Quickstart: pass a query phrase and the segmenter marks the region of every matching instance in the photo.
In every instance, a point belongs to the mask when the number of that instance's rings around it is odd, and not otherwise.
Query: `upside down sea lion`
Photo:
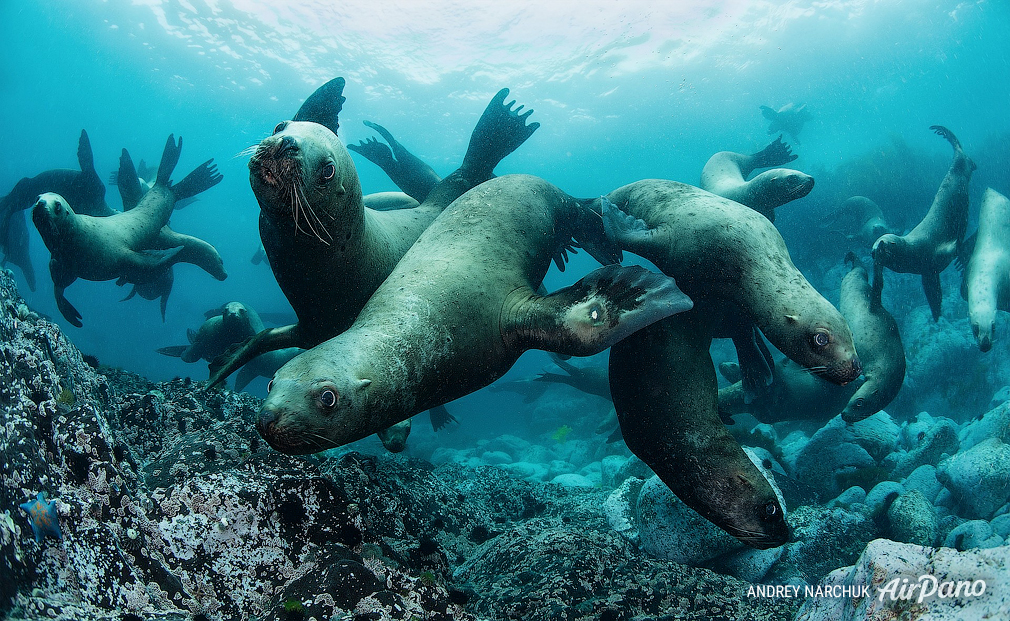
[[[907,235],[886,234],[877,239],[872,248],[875,270],[873,287],[879,289],[883,287],[881,268],[885,267],[895,272],[920,274],[924,291],[934,319],[938,320],[941,312],[942,294],[940,280],[940,274],[958,254],[966,231],[969,199],[968,188],[972,173],[977,167],[965,153],[955,135],[947,128],[937,125],[931,127],[936,134],[946,139],[953,147],[954,155],[952,162],[925,217]]]
[[[805,196],[811,191],[814,185],[814,178],[800,171],[782,168],[767,170],[747,181],[748,176],[756,169],[778,166],[795,160],[797,156],[793,154],[780,137],[758,152],[750,155],[726,151],[717,153],[709,159],[702,171],[700,187],[717,195],[725,197],[750,207],[774,222],[776,207]]]
[[[621,255],[606,239],[599,213],[599,199],[581,202],[541,179],[525,175],[508,175],[485,182],[453,202],[419,238],[373,295],[349,329],[291,360],[274,375],[256,427],[274,448],[287,453],[308,453],[346,444],[405,420],[416,413],[473,392],[502,376],[526,349],[536,348],[571,355],[592,355],[647,324],[690,307],[691,303],[668,277],[641,269],[611,265],[598,269],[575,284],[543,297],[536,293],[553,258],[561,266],[572,239],[603,263],[615,263]]]
[[[159,250],[156,245],[177,198],[193,196],[219,183],[222,178],[210,160],[199,166],[178,184],[171,184],[170,177],[180,157],[182,140],[176,145],[173,136],[169,136],[159,169],[157,183],[145,195],[136,208],[126,212],[100,217],[77,214],[63,196],[50,193],[41,195],[32,212],[33,220],[52,256],[50,266],[57,306],[68,322],[78,327],[82,325],[80,312],[64,297],[64,290],[78,278],[96,281],[119,279],[132,283],[144,283],[154,280],[167,267],[180,260],[181,246]]]
[[[996,310],[1010,311],[1010,199],[991,188],[986,188],[980,209],[978,231],[965,244],[965,254],[970,256],[965,270],[962,291],[968,302],[968,312],[973,334],[981,351],[986,352],[991,349],[995,328]]]
[[[500,90],[488,105],[473,132],[462,165],[430,191],[420,207],[377,212],[363,206],[361,188],[351,157],[337,135],[338,117],[343,101],[344,80],[338,77],[319,88],[306,101],[292,120],[277,124],[274,135],[261,142],[250,162],[250,182],[260,206],[260,236],[274,276],[298,317],[296,324],[265,330],[212,364],[209,385],[214,386],[254,357],[266,351],[290,347],[309,349],[347,329],[370,297],[417,238],[443,209],[467,190],[492,177],[496,164],[530,137],[540,124],[525,122],[532,110],[520,115],[504,102],[509,89]]]
[[[814,290],[792,263],[783,241],[771,221],[747,207],[692,186],[665,180],[643,180],[608,193],[604,221],[622,248],[644,257],[672,277],[696,305],[692,311],[652,324],[612,347],[610,362],[611,391],[626,444],[689,506],[748,545],[765,548],[783,544],[789,534],[781,509],[771,486],[724,427],[717,410],[718,385],[709,349],[712,338],[724,332],[723,318],[749,317],[777,348],[804,367],[833,382],[845,385],[861,373],[849,328],[837,310]]]

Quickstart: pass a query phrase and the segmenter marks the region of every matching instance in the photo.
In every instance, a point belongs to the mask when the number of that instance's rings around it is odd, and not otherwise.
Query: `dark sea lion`
[[[767,133],[772,135],[782,132],[788,133],[796,142],[800,143],[798,136],[804,124],[813,117],[806,109],[806,104],[797,106],[793,103],[788,103],[776,110],[767,106],[760,106],[763,116],[770,121]]]
[[[509,89],[502,89],[493,97],[474,129],[462,166],[440,182],[418,208],[376,212],[363,206],[360,184],[350,156],[336,134],[344,80],[338,77],[319,88],[303,105],[293,120],[279,123],[274,135],[262,141],[250,162],[250,182],[261,208],[260,235],[271,267],[281,288],[298,317],[297,324],[265,330],[212,365],[209,386],[218,384],[253,357],[269,350],[290,347],[308,349],[347,329],[376,288],[383,282],[409,247],[444,208],[467,190],[492,177],[496,164],[520,145],[539,127],[539,123],[525,124],[531,111],[520,114],[504,101]]]
[[[812,372],[839,385],[853,381],[861,372],[849,328],[839,312],[812,287],[792,263],[780,234],[766,217],[738,203],[685,184],[663,180],[643,180],[618,189],[606,195],[604,222],[622,248],[640,255],[674,278],[696,305],[693,310],[649,326],[612,348],[610,362],[611,390],[624,437],[630,449],[651,467],[678,496],[702,515],[748,545],[764,548],[783,544],[788,534],[781,509],[769,483],[727,432],[718,414],[718,386],[709,349],[713,338],[726,332],[725,317],[733,324],[746,316],[783,352]]]
[[[806,196],[814,187],[814,178],[797,170],[780,168],[764,171],[748,181],[747,177],[756,169],[775,167],[793,161],[796,157],[782,141],[781,136],[762,150],[750,155],[726,151],[717,153],[709,159],[702,171],[700,187],[715,194],[738,202],[754,209],[774,222],[775,208],[789,202]]]
[[[199,166],[179,183],[173,185],[169,179],[181,154],[181,138],[177,146],[173,136],[169,136],[155,186],[144,195],[137,207],[129,211],[102,217],[77,214],[64,197],[51,193],[41,194],[32,211],[33,220],[51,254],[50,268],[57,305],[68,322],[78,327],[82,326],[80,314],[64,296],[64,290],[78,278],[96,281],[119,279],[132,283],[144,283],[157,279],[165,268],[179,261],[183,246],[177,246],[170,249],[158,249],[156,245],[177,198],[193,196],[219,183],[222,178],[210,160]]]
[[[82,129],[77,151],[80,170],[64,169],[47,170],[33,177],[22,178],[8,194],[0,200],[0,249],[4,251],[5,261],[19,266],[31,290],[36,288],[35,272],[28,255],[29,241],[24,215],[19,214],[33,205],[41,194],[48,192],[59,194],[75,206],[78,213],[99,216],[110,215],[115,212],[105,203],[105,187],[95,169],[92,148],[87,132]]]
[[[850,271],[841,282],[839,309],[849,324],[862,365],[864,380],[849,400],[842,412],[842,419],[849,423],[858,422],[876,413],[887,406],[895,398],[903,383],[906,369],[905,354],[897,325],[893,317],[881,304],[881,292],[871,287],[866,269],[856,255],[850,252],[844,259],[851,267]]]
[[[220,355],[229,347],[248,338],[264,329],[263,323],[254,309],[240,302],[229,302],[209,316],[197,330],[187,329],[188,345],[164,347],[157,350],[161,354],[174,357],[180,357],[184,362],[193,363],[202,359],[210,361]]]
[[[986,188],[980,209],[978,230],[965,244],[964,254],[971,256],[966,262],[962,291],[968,303],[968,314],[973,333],[981,351],[986,352],[992,348],[997,310],[1010,311],[1010,199],[990,188]]]
[[[854,196],[847,199],[826,217],[822,226],[827,229],[838,233],[845,237],[848,242],[856,242],[865,247],[871,247],[875,241],[883,235],[893,231],[887,224],[880,207],[870,199],[862,196]]]
[[[542,382],[565,384],[584,393],[600,397],[609,401],[612,400],[607,368],[600,366],[577,366],[552,354],[551,356],[554,363],[564,371],[564,373],[543,372],[535,379]]]
[[[747,401],[742,383],[738,381],[718,390],[718,404],[719,414],[724,420],[738,414],[749,413],[762,423],[774,423],[791,420],[828,421],[844,409],[857,387],[857,381],[842,387],[824,380],[787,358],[776,361],[773,372],[773,380],[766,390],[760,393],[752,401]]]
[[[418,239],[372,296],[349,329],[293,359],[275,374],[256,427],[275,449],[288,453],[311,453],[355,441],[406,419],[420,411],[448,402],[485,386],[502,376],[526,349],[537,348],[569,355],[593,355],[653,320],[690,308],[690,302],[669,278],[640,268],[610,266],[598,269],[575,284],[543,297],[536,293],[553,258],[561,266],[572,239],[603,263],[614,263],[621,256],[606,239],[599,213],[599,199],[581,202],[541,179],[525,175],[508,175],[485,182],[453,202]]]
[[[923,286],[934,320],[938,320],[941,313],[942,294],[940,280],[940,274],[958,254],[966,231],[969,201],[968,186],[976,165],[964,152],[956,136],[947,128],[937,125],[930,128],[950,143],[954,151],[952,162],[925,217],[907,235],[886,234],[877,239],[872,248],[875,271],[873,287],[883,288],[881,268],[887,268],[895,272],[921,274]]]
[[[348,149],[359,153],[380,167],[402,191],[420,203],[424,201],[428,194],[438,183],[441,179],[430,166],[405,148],[382,126],[369,121],[362,121],[365,125],[375,130],[385,139],[389,146],[385,145],[373,138],[361,141],[357,145],[349,144]]]

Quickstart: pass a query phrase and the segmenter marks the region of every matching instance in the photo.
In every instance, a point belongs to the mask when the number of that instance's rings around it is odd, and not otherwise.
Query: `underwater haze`
[[[937,123],[951,128],[980,166],[972,185],[973,203],[987,184],[1007,193],[1006,137],[1010,131],[1010,48],[1006,44],[1010,5],[994,1],[893,0],[658,2],[482,2],[445,0],[408,2],[272,2],[260,0],[8,1],[1,3],[0,103],[5,121],[0,139],[0,190],[49,168],[77,168],[76,145],[81,128],[89,132],[100,178],[117,169],[120,149],[154,164],[169,133],[186,139],[177,176],[213,156],[225,180],[173,215],[173,228],[210,241],[223,257],[229,278],[220,283],[192,265],[179,264],[164,323],[155,302],[124,298],[128,288],[79,280],[66,291],[83,316],[84,328],[69,327],[56,308],[47,269],[48,253],[29,218],[31,251],[40,286],[32,293],[11,264],[30,306],[56,320],[85,354],[157,380],[180,376],[205,379],[205,363],[190,364],[154,353],[160,347],[186,343],[186,329],[199,327],[205,311],[238,299],[267,314],[290,311],[267,265],[249,262],[258,247],[258,205],[249,187],[246,149],[260,142],[280,120],[289,119],[312,90],[336,75],[347,79],[339,129],[346,145],[375,135],[361,121],[379,122],[443,176],[457,167],[484,103],[502,86],[533,112],[540,129],[495,171],[537,174],[576,196],[597,196],[629,182],[654,176],[697,184],[703,164],[715,151],[755,152],[774,138],[758,106],[806,105],[812,116],[797,138],[783,137],[800,157],[789,166],[814,174],[818,183],[810,196],[780,209],[778,224],[800,269],[828,298],[837,301],[838,277],[826,276],[842,255],[824,256],[820,212],[836,205],[850,165],[901,146],[916,156],[920,189],[876,199],[893,221],[910,229],[925,211],[949,160],[949,145],[927,129]],[[365,193],[397,189],[378,167],[353,153]],[[582,253],[565,275],[552,268],[548,288],[570,283],[593,265]],[[512,374],[530,374],[547,363],[539,352],[527,354]],[[107,185],[107,203],[120,208],[117,188]],[[1008,339],[1002,338],[991,355],[1005,355]],[[910,284],[911,305],[925,302]],[[249,389],[265,395],[264,378]]]

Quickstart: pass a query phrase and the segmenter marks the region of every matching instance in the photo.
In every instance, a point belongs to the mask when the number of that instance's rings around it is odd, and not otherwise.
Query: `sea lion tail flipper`
[[[941,125],[934,125],[929,127],[936,134],[942,137],[948,141],[954,149],[956,151],[961,151],[962,149],[960,142],[951,130]]]
[[[345,83],[344,77],[337,77],[327,82],[321,86],[307,98],[293,118],[292,121],[302,121],[313,122],[324,126],[331,130],[334,134],[338,134],[339,114],[346,99],[342,94]]]
[[[223,178],[213,163],[213,157],[199,166],[190,173],[181,181],[171,187],[177,203],[181,200],[194,196],[210,188],[219,183]]]
[[[429,416],[433,431],[437,432],[444,428],[451,423],[458,423],[457,419],[446,409],[444,405],[440,405],[428,410]]]
[[[780,134],[776,139],[760,151],[751,155],[752,161],[752,169],[780,166],[795,160],[799,157],[792,153],[788,144],[784,143]]]
[[[574,284],[544,297],[530,295],[524,303],[514,304],[512,315],[502,317],[502,335],[507,340],[522,339],[522,346],[580,356],[586,356],[601,352],[632,333],[665,317],[692,309],[693,303],[676,285],[674,279],[638,266],[607,265],[592,272]]]
[[[93,173],[97,176],[94,163],[93,151],[87,131],[83,129],[80,135],[77,154],[81,171],[87,173]]]
[[[175,141],[174,134],[170,134],[167,140],[159,167],[157,177],[157,183],[167,187],[170,185],[170,178],[180,158],[182,145],[182,138],[180,138],[177,145]]]
[[[160,348],[156,350],[157,353],[168,356],[173,357],[181,357],[183,353],[189,346],[185,345],[180,345],[178,346],[169,346]]]
[[[938,321],[941,313],[942,292],[939,274],[934,272],[922,274],[922,284],[934,321]]]
[[[501,160],[522,145],[535,131],[541,125],[537,121],[526,125],[526,120],[533,112],[532,108],[519,115],[524,105],[512,110],[515,100],[505,104],[509,89],[504,87],[492,98],[474,129],[461,168],[466,171],[465,176],[470,179],[483,181],[492,178],[494,169]]]
[[[141,200],[143,193],[134,164],[128,150],[124,148],[121,153],[119,170],[115,173],[116,177],[116,181],[122,200],[124,212],[135,207]]]
[[[282,327],[265,329],[241,342],[230,347],[222,354],[209,363],[210,376],[206,387],[211,388],[222,385],[227,377],[254,358],[266,352],[291,347],[305,347],[298,332],[298,323]]]

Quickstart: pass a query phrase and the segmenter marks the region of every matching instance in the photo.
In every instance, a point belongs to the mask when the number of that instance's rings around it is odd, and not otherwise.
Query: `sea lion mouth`
[[[288,135],[278,140],[273,137],[263,140],[249,161],[250,179],[262,209],[273,219],[291,218],[296,232],[312,236],[325,245],[330,245],[334,238],[314,210],[306,194],[302,173],[301,150],[297,142]]]
[[[263,183],[276,189],[289,191],[300,184],[301,178],[301,167],[297,156],[301,152],[296,142],[288,136],[281,140],[268,143],[261,143],[250,160],[249,165],[250,171]]]

